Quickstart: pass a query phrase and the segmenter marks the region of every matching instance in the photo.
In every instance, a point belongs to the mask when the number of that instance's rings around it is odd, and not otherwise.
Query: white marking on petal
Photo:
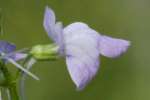
[[[67,58],[66,59],[67,67],[73,81],[76,85],[78,89],[78,90],[82,90],[90,81],[95,75],[96,74],[99,67],[99,44],[98,46],[99,37],[98,39],[99,34],[93,30],[89,28],[88,27],[88,26],[81,23],[73,23],[75,24],[71,24],[71,26],[66,27],[64,31],[64,36],[65,44],[66,48],[65,49]],[[82,27],[78,27],[79,24]]]
[[[81,30],[89,29],[88,25],[84,23],[80,22],[75,22],[69,25],[64,28],[64,33],[68,33],[71,34],[73,32]]]

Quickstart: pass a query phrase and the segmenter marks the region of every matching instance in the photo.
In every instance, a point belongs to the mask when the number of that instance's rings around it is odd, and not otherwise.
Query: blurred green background
[[[150,12],[150,0],[0,0],[0,8],[2,8],[3,18],[3,24],[4,34],[0,38],[1,39],[9,40],[17,45],[17,50],[26,47],[30,47],[37,44],[46,44],[51,42],[43,28],[43,15],[45,6],[47,5],[52,8],[55,12],[58,20],[62,21],[66,25],[76,21],[80,21],[84,22],[88,24],[93,28],[101,33],[115,37],[123,38],[131,41],[132,45],[129,49],[127,53],[119,58],[115,59],[109,59],[101,56],[101,68],[96,76],[93,80],[83,91],[77,92],[74,85],[69,76],[64,59],[58,61],[50,62],[39,62],[34,65],[33,72],[40,77],[41,81],[36,81],[29,77],[26,82],[26,91],[28,100],[150,100],[150,58],[149,54],[150,50]]]

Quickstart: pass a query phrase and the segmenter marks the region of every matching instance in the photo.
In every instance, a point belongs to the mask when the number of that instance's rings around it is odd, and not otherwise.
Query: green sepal
[[[57,45],[53,44],[49,44],[47,45],[37,45],[33,47],[32,47],[30,52],[31,56],[38,60],[54,60],[58,58],[58,51],[59,47]]]

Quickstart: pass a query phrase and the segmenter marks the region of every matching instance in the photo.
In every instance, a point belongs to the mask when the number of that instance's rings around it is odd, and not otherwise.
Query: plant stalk
[[[8,99],[10,98],[10,100],[19,100],[19,97],[17,91],[17,87],[16,89],[17,85],[16,87],[17,83],[16,85],[16,80],[13,80],[13,78],[11,74],[5,65],[5,63],[1,61],[0,64],[0,69],[4,75],[5,79],[5,81],[2,86],[3,88],[4,86],[4,90],[5,88],[7,92],[8,90],[7,94],[8,93],[7,95],[9,96]]]

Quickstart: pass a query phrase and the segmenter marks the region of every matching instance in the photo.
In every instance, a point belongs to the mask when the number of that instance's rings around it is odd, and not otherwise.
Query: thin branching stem
[[[25,89],[25,81],[27,74],[23,72],[21,74],[21,78],[19,84],[19,91],[21,99],[22,100],[26,100]],[[24,63],[24,68],[25,66],[26,70],[30,70],[31,69],[33,65],[36,61],[34,58],[27,58]]]

